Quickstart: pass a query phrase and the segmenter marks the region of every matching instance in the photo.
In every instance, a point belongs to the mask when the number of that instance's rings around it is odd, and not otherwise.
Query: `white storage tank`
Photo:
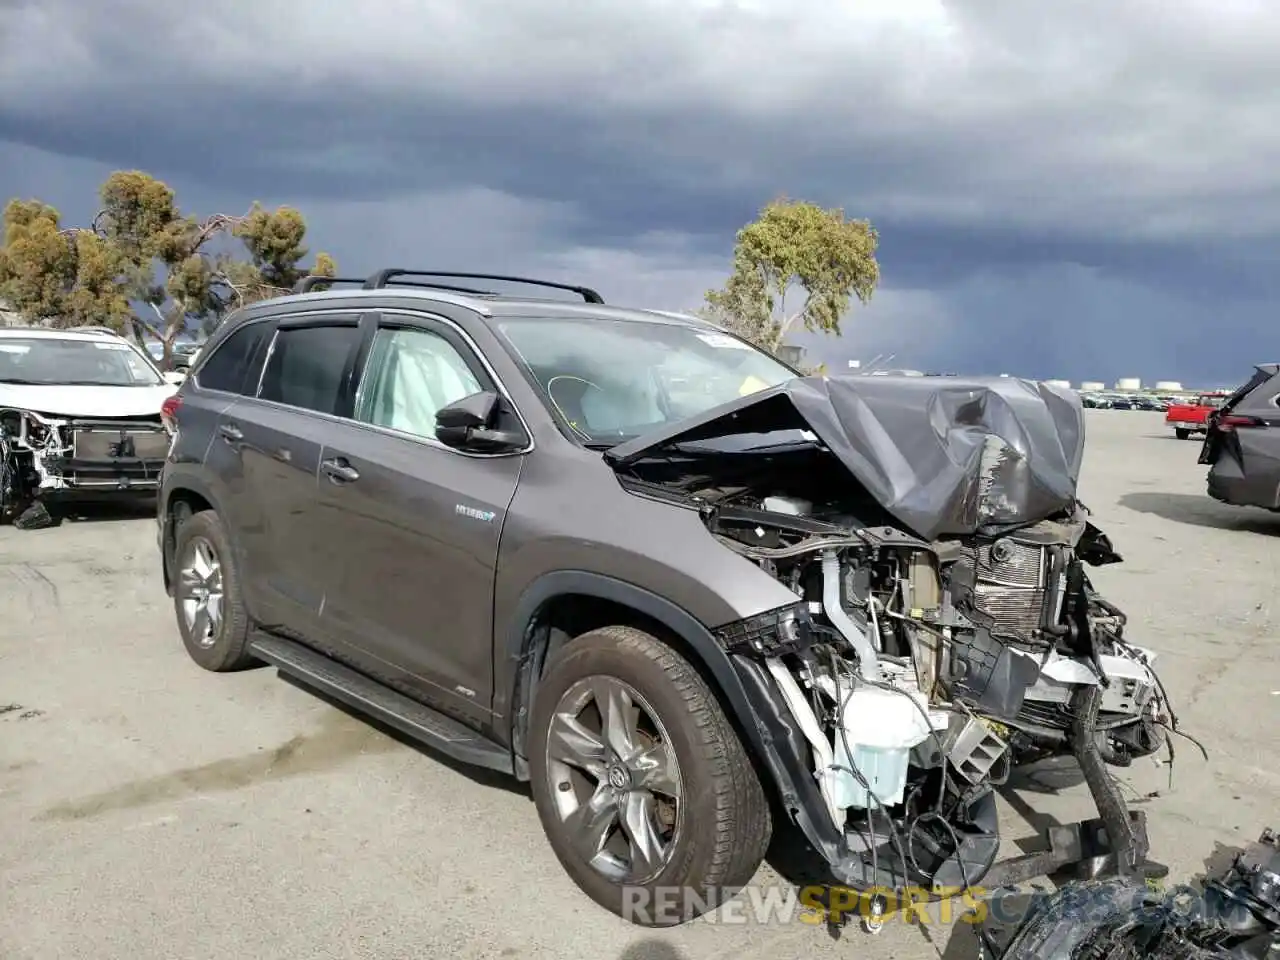
[[[1105,390],[1105,383],[1097,381],[1082,381],[1079,389],[1082,392],[1101,392]]]
[[[845,695],[841,724],[844,731],[837,729],[833,744],[834,766],[831,773],[833,805],[840,808],[868,809],[899,804],[903,801],[911,749],[926,740],[933,732],[928,720],[927,707],[908,691],[890,691],[878,687],[860,686]],[[851,771],[857,771],[861,778],[857,780]]]
[[[1142,389],[1142,382],[1140,378],[1120,378],[1116,383],[1115,389],[1122,391],[1137,391]]]
[[[1044,381],[1046,384],[1055,387],[1065,389],[1071,389],[1071,384],[1070,380],[1054,379]]]
[[[1182,384],[1178,381],[1172,381],[1165,380],[1161,381],[1157,381],[1155,385],[1155,390],[1161,392],[1167,392],[1172,393],[1181,392],[1183,388]]]

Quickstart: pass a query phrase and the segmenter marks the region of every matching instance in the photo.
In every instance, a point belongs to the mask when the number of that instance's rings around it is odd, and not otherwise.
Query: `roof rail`
[[[478,280],[492,280],[527,284],[568,291],[578,294],[586,303],[603,304],[604,300],[599,293],[588,287],[573,285],[516,276],[459,272],[406,270],[402,269],[383,269],[370,276],[363,284],[364,289],[382,289],[400,277],[439,277]],[[493,291],[474,290],[434,283],[412,283],[402,280],[409,285],[495,296]]]
[[[312,291],[314,287],[323,284],[335,284],[339,283],[354,284],[364,284],[364,278],[344,278],[321,275],[308,275],[297,281],[291,290],[292,294],[304,294]]]

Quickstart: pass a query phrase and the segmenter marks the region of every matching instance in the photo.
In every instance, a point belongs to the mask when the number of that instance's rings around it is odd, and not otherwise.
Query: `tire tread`
[[[566,670],[573,676],[597,672],[593,668],[575,669],[574,661],[591,661],[605,647],[630,659],[647,661],[660,672],[686,711],[680,719],[697,755],[691,761],[705,771],[711,788],[706,798],[685,796],[685,817],[697,816],[699,833],[711,837],[708,853],[693,867],[699,875],[686,878],[687,885],[704,895],[731,895],[750,881],[765,856],[772,833],[772,814],[768,799],[745,748],[710,687],[698,671],[673,647],[643,630],[628,626],[607,626],[583,634],[558,651],[543,677]],[[715,907],[722,900],[709,898],[709,906]],[[669,726],[673,719],[664,715],[663,723]]]
[[[185,648],[193,660],[200,666],[213,672],[234,672],[260,665],[248,650],[252,625],[243,601],[239,576],[231,546],[220,518],[214,510],[203,510],[183,518],[175,534],[175,562],[181,558],[187,542],[194,536],[203,536],[213,544],[222,568],[224,629],[221,637],[210,648],[200,648],[192,642],[185,625],[176,588],[174,592],[174,607]]]

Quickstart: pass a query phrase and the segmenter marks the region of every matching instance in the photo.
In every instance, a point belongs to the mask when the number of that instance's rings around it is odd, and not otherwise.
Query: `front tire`
[[[750,881],[763,859],[772,832],[768,802],[749,757],[711,690],[695,669],[669,646],[641,630],[613,625],[586,633],[561,648],[552,658],[534,696],[529,744],[530,780],[536,807],[552,848],[566,871],[584,892],[609,911],[643,927],[681,924],[717,907]]]
[[[239,577],[232,550],[219,517],[213,510],[205,510],[179,519],[175,537],[175,575],[173,596],[178,625],[187,652],[198,665],[213,672],[229,672],[257,665],[248,651],[250,621],[243,603]]]

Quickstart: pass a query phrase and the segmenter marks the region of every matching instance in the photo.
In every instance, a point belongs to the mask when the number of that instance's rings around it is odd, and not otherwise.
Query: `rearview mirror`
[[[462,398],[440,409],[436,415],[436,436],[439,441],[455,449],[465,449],[480,452],[500,452],[519,448],[524,445],[526,439],[521,433],[494,429],[499,409],[500,397],[492,391],[482,391]]]

